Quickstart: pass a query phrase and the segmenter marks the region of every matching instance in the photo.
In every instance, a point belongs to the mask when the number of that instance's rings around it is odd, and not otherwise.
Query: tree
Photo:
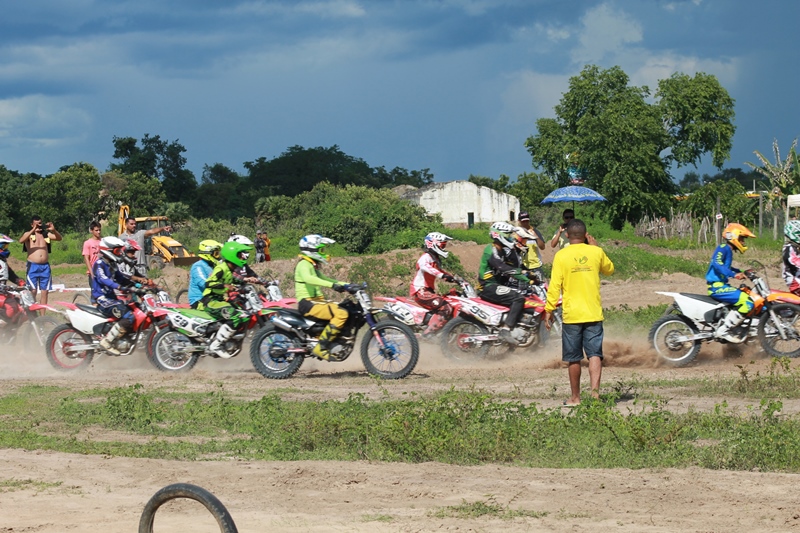
[[[712,216],[716,211],[717,198],[720,198],[720,211],[728,220],[750,225],[754,223],[757,203],[747,197],[745,188],[735,180],[716,180],[706,184],[695,191],[684,201],[679,203],[678,210],[691,213],[695,216]]]
[[[158,179],[137,171],[132,174],[123,174],[118,171],[110,171],[101,175],[101,182],[103,186],[102,194],[104,202],[104,209],[109,214],[115,214],[119,204],[128,205],[135,216],[158,215],[163,214],[163,208],[166,201],[166,196]]]
[[[672,203],[671,198],[677,190],[668,170],[673,163],[679,166],[697,163],[702,154],[712,150],[715,165],[721,165],[729,156],[731,138],[733,134],[733,101],[713,77],[701,73],[692,78],[678,73],[660,82],[654,103],[649,103],[650,91],[647,87],[630,87],[628,75],[617,66],[604,70],[588,64],[579,75],[570,79],[569,89],[555,108],[556,118],[537,119],[537,134],[529,137],[525,143],[535,167],[540,168],[560,187],[569,183],[567,154],[580,153],[581,170],[588,176],[586,184],[608,198],[602,208],[614,228],[621,228],[626,220],[637,220],[645,213],[665,213]]]
[[[102,184],[99,173],[95,167],[87,163],[75,163],[46,178],[34,181],[30,188],[30,199],[22,210],[28,218],[34,215],[39,215],[46,221],[52,221],[60,230],[85,231],[91,221],[95,220],[103,207],[101,195]]]
[[[535,207],[540,206],[542,200],[556,188],[555,183],[546,174],[530,172],[521,174],[517,178],[515,182],[509,187],[507,192],[517,197],[520,201],[521,208],[529,211]]]
[[[775,164],[771,163],[764,155],[757,151],[753,151],[763,165],[761,167],[749,162],[745,163],[769,180],[771,189],[768,199],[770,203],[778,203],[785,208],[785,195],[800,193],[800,163],[797,152],[797,140],[795,138],[785,161],[781,157],[777,139],[773,140],[773,150],[775,158]]]
[[[483,176],[477,176],[471,174],[468,179],[468,181],[482,187],[486,187],[504,193],[508,192],[510,177],[502,173],[497,180],[492,178]]]
[[[433,183],[434,177],[429,168],[425,168],[421,170],[413,170],[409,172],[407,169],[400,167],[394,167],[391,171],[387,171],[383,165],[372,170],[379,187],[395,187],[401,185],[410,185],[419,188]]]
[[[186,158],[182,155],[187,149],[176,140],[171,142],[163,140],[157,135],[152,137],[146,133],[141,140],[141,148],[137,144],[136,139],[131,137],[114,137],[113,142],[115,149],[113,158],[122,162],[110,165],[110,170],[116,170],[129,175],[139,172],[147,176],[154,177],[160,180],[167,200],[171,202],[192,200],[197,186],[196,180],[192,172],[184,168],[186,163]]]
[[[16,171],[9,170],[4,166],[0,164],[0,233],[14,233],[30,229],[30,219],[20,206],[26,205],[31,197],[30,188],[37,179],[42,179],[41,176],[30,174],[22,174]]]
[[[681,180],[678,185],[682,192],[690,192],[694,191],[698,189],[702,186],[700,176],[697,172],[693,171],[688,171]]]

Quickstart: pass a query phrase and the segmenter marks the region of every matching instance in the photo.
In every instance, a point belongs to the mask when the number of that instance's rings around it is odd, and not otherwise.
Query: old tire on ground
[[[419,354],[419,345],[413,330],[405,324],[395,320],[382,320],[376,325],[375,330],[366,330],[361,345],[361,356],[362,362],[369,373],[387,379],[402,379],[412,372],[418,362]],[[380,336],[380,342],[376,336]]]
[[[200,503],[208,509],[217,522],[222,533],[239,533],[231,515],[218,498],[202,487],[183,483],[177,483],[165,487],[156,492],[147,503],[141,515],[138,533],[153,533],[154,520],[156,511],[164,504],[174,499],[181,498],[186,498],[194,500]]]
[[[250,350],[250,356],[253,366],[262,376],[272,379],[285,379],[290,377],[298,371],[304,360],[304,354],[300,352],[289,352],[288,350],[301,348],[302,344],[299,338],[294,334],[277,328],[272,324],[268,324],[255,333],[251,341]]]
[[[787,335],[787,339],[783,340],[780,335],[770,313],[762,315],[758,328],[758,338],[761,345],[768,354],[774,357],[786,357],[795,358],[800,356],[800,307],[793,304],[778,304],[770,307],[781,322],[782,327]]]
[[[89,344],[92,342],[90,338],[77,330],[70,324],[63,324],[54,328],[50,333],[47,339],[45,348],[48,361],[54,369],[65,372],[85,370],[91,362],[94,354],[94,350],[87,350],[72,352],[69,350],[70,346],[80,344]]]
[[[168,372],[186,372],[192,369],[197,363],[199,356],[193,352],[177,352],[177,351],[194,345],[192,341],[186,336],[179,332],[167,327],[156,333],[148,347],[148,359],[154,367],[161,371]]]
[[[440,346],[442,351],[445,356],[456,361],[467,362],[483,359],[488,355],[490,346],[488,343],[475,344],[462,342],[462,338],[477,334],[480,335],[488,335],[488,329],[484,325],[466,320],[460,317],[455,317],[442,329]]]
[[[648,339],[662,361],[673,366],[685,366],[691,363],[696,357],[700,350],[700,340],[682,341],[677,340],[683,336],[690,336],[699,332],[691,321],[681,315],[671,314],[660,317],[654,324],[649,333]]]

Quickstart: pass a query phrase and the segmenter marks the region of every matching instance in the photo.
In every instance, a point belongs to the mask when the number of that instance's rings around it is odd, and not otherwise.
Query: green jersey
[[[320,299],[324,297],[320,287],[331,288],[338,281],[320,273],[316,268],[316,263],[308,257],[301,255],[300,260],[296,266],[294,279],[295,283],[295,296],[298,301],[305,299]]]

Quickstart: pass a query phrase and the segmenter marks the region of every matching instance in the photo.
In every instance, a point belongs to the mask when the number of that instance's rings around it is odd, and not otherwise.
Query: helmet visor
[[[244,252],[239,252],[237,255],[239,258],[245,261],[247,261],[248,260],[250,255],[249,252],[243,251]]]

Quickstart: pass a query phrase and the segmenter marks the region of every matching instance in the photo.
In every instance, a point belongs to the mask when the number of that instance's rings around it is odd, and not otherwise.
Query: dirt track
[[[228,507],[242,532],[289,531],[582,531],[788,531],[800,528],[800,497],[795,489],[800,476],[791,474],[686,470],[558,470],[495,466],[465,467],[430,463],[413,465],[354,462],[183,462],[89,456],[4,449],[0,453],[0,482],[16,479],[61,485],[37,490],[34,486],[0,493],[0,532],[135,531],[142,506],[157,489],[173,482],[191,482],[212,490]],[[55,375],[41,355],[13,353],[0,355],[0,383],[6,392],[30,382],[78,389],[143,383],[144,387],[196,391],[215,390],[222,381],[227,392],[237,397],[256,398],[279,388],[283,397],[309,399],[345,398],[353,391],[378,399],[383,393],[365,373],[357,355],[340,364],[306,362],[294,379],[278,382],[265,380],[253,371],[244,354],[231,361],[202,360],[189,375],[167,376],[151,370],[142,356],[116,359],[99,358],[88,372],[80,376]],[[468,387],[508,393],[519,392],[545,407],[557,407],[567,394],[566,371],[560,367],[558,347],[464,368],[443,359],[436,347],[425,344],[417,370],[407,379],[382,385],[392,396]],[[607,361],[602,383],[607,388],[635,377],[662,378],[737,375],[739,360],[725,360],[718,349],[704,347],[696,366],[679,370],[657,366],[643,338],[628,338],[608,330],[605,345]],[[674,275],[651,281],[606,283],[602,286],[604,304],[638,306],[666,302],[654,290],[703,291],[702,283],[687,276]],[[156,531],[219,531],[199,503],[181,502],[164,507],[157,518]],[[544,517],[507,520],[487,517],[472,519],[438,518],[431,515],[442,507],[482,501],[495,502],[510,509],[546,513]],[[722,398],[691,398],[677,394],[670,399],[671,408],[709,410]],[[77,436],[99,440],[115,438],[99,430]],[[759,402],[725,397],[733,409]],[[757,360],[753,370],[766,368],[766,358],[756,353],[748,356]],[[800,412],[800,402],[784,402],[786,412]]]

